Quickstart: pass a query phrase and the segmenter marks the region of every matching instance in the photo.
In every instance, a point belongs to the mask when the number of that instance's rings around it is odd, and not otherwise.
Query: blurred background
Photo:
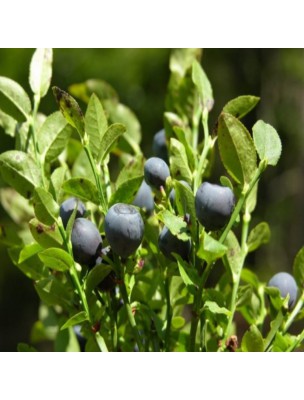
[[[259,186],[258,204],[253,217],[252,226],[261,221],[269,222],[272,234],[270,243],[260,249],[248,259],[248,264],[258,275],[261,280],[267,282],[276,271],[291,271],[293,260],[297,252],[304,244],[304,149],[303,133],[304,119],[304,49],[204,49],[202,63],[213,87],[215,105],[210,116],[210,127],[212,128],[220,111],[228,100],[243,94],[251,94],[262,97],[258,107],[243,120],[245,124],[250,130],[257,119],[262,119],[276,128],[283,142],[282,158],[276,168],[269,168],[263,176]],[[165,96],[169,75],[169,63],[170,49],[55,49],[52,83],[66,90],[70,84],[84,81],[91,78],[103,79],[112,85],[118,92],[121,102],[130,107],[136,114],[141,124],[143,137],[142,146],[145,155],[150,157],[152,137],[162,126]],[[10,261],[5,248],[0,243],[0,351],[16,351],[17,342],[28,342],[32,323],[37,320],[38,298],[30,280],[25,277]],[[17,81],[30,93],[28,81],[29,64],[34,49],[0,49],[0,76],[6,76]],[[40,111],[48,113],[58,110],[51,92],[42,101]],[[13,148],[14,142],[10,137],[3,134],[0,126],[0,152]],[[8,217],[0,204],[0,223],[7,221]]]

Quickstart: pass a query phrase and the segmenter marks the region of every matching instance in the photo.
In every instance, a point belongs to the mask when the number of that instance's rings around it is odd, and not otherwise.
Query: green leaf
[[[68,328],[81,323],[84,321],[88,320],[88,317],[86,312],[84,311],[82,311],[74,315],[65,322],[64,325],[62,325],[60,329],[61,331]]]
[[[47,277],[48,273],[43,266],[43,265],[37,255],[41,248],[38,244],[32,244],[24,247],[16,246],[10,247],[8,250],[9,255],[14,265],[27,277],[32,280],[37,280]]]
[[[258,277],[250,270],[245,268],[243,268],[241,273],[241,277],[242,281],[243,281],[250,284],[251,286],[257,290],[259,290],[258,289],[260,285]]]
[[[230,114],[239,119],[243,118],[246,115],[255,107],[260,100],[260,98],[255,96],[249,95],[244,95],[233,99],[226,104],[223,109],[223,112]]]
[[[119,138],[124,134],[126,130],[125,126],[119,123],[115,123],[109,126],[109,127],[103,136],[101,146],[101,148],[99,156],[99,160],[102,161],[104,160],[111,150],[112,147]]]
[[[69,87],[69,92],[74,96],[80,99],[86,103],[88,103],[92,94],[96,94],[100,100],[104,101],[105,100],[111,100],[114,102],[118,102],[118,96],[115,90],[106,82],[102,80],[96,79],[91,79],[81,83],[74,84]]]
[[[66,92],[55,86],[52,89],[57,102],[59,106],[60,110],[67,121],[71,125],[76,128],[79,134],[82,139],[84,138],[85,130],[84,118],[83,113],[81,109],[75,99]]]
[[[212,88],[209,80],[206,74],[198,61],[195,60],[193,63],[192,70],[192,78],[195,85],[197,87],[200,99],[203,109],[207,109],[209,112],[213,107],[214,102]]]
[[[206,233],[204,233],[203,236],[203,240],[200,240],[199,248],[197,254],[198,257],[204,260],[209,264],[218,259],[224,256],[228,250],[227,247],[216,240]]]
[[[180,316],[176,316],[172,318],[171,324],[173,329],[178,330],[184,327],[184,326],[186,322],[184,318]]]
[[[277,331],[275,335],[275,338],[273,342],[273,346],[272,351],[275,352],[286,352],[289,347],[294,344],[294,337],[290,336],[292,335],[286,334],[284,335],[278,331]]]
[[[91,150],[93,157],[97,160],[101,150],[102,138],[108,127],[107,119],[104,110],[100,101],[96,95],[92,94],[91,98],[90,98],[85,116],[85,128],[89,138],[89,146]]]
[[[297,254],[294,260],[293,267],[293,274],[296,281],[299,287],[303,289],[304,285],[304,247],[302,247]]]
[[[258,328],[254,325],[252,325],[243,337],[242,341],[241,346],[243,352],[263,352],[264,348],[264,344],[262,335]]]
[[[20,252],[18,262],[20,264],[25,261],[32,257],[36,254],[40,252],[43,248],[37,243],[34,243],[24,246]]]
[[[64,165],[55,169],[52,174],[50,178],[50,191],[57,202],[59,201],[60,197],[60,193],[63,183],[65,179],[65,176],[67,169]]]
[[[192,147],[191,148],[191,143],[190,138],[192,135],[192,133],[190,129],[187,130],[177,126],[174,126],[173,130],[176,135],[177,139],[184,145],[187,156],[189,167],[191,171],[193,171],[195,167],[195,159]],[[166,114],[171,114],[169,113],[168,113]]]
[[[258,248],[263,244],[265,244],[269,242],[271,235],[270,229],[268,224],[265,222],[261,222],[256,226],[252,229],[249,235],[247,244],[248,246],[248,252],[250,252],[254,251]]]
[[[158,219],[163,222],[166,227],[168,228],[173,235],[178,237],[181,240],[185,241],[189,240],[189,237],[187,233],[187,226],[186,222],[183,221],[183,219],[174,215],[169,211],[168,210],[164,210],[160,212],[159,212],[157,216]]]
[[[136,116],[133,111],[123,104],[111,101],[107,101],[103,104],[108,114],[112,123],[119,123],[124,125],[125,129],[123,136],[124,140],[128,143],[129,147],[122,149],[127,152],[131,149],[138,154],[140,153],[140,149],[138,145],[140,143],[142,135],[141,134],[141,127],[139,122]],[[123,140],[120,144],[120,147],[123,147]]]
[[[37,139],[39,150],[41,154],[47,162],[51,162],[55,160],[61,153],[66,147],[72,132],[72,128],[68,125],[66,121],[63,117],[60,112],[55,112],[47,117],[37,134]]]
[[[193,193],[189,188],[178,181],[174,181],[175,195],[175,202],[179,215],[185,216],[186,214],[190,214],[190,227],[192,238],[195,239],[196,237],[197,226],[196,222],[195,201]]]
[[[61,247],[63,243],[63,240],[59,231],[58,226],[54,224],[50,226],[45,225],[40,222],[35,218],[29,221],[29,225],[31,233],[34,238],[41,246],[45,248],[54,247]]]
[[[15,150],[12,150],[5,152],[0,155],[0,169],[2,176],[3,180],[12,187],[19,193],[24,197],[28,199],[32,197],[33,193],[35,187],[41,186],[41,173],[38,167],[36,162],[27,154],[23,152]]]
[[[237,301],[236,306],[238,309],[243,306],[251,303],[252,296],[253,292],[252,286],[250,285],[246,285],[244,286],[239,286],[238,292],[237,295]]]
[[[97,332],[95,336],[96,340],[96,341],[101,352],[108,352],[108,350],[104,339],[102,335],[98,332]]]
[[[52,225],[53,222],[55,222],[59,214],[59,207],[53,198],[51,194],[44,189],[40,187],[35,189],[33,199],[33,204],[35,212],[37,219],[47,225]]]
[[[52,69],[53,53],[51,48],[38,48],[34,53],[31,62],[30,67],[30,71],[29,82],[33,93],[37,95],[41,98],[45,96],[50,86],[51,79],[52,75]]]
[[[3,129],[5,133],[12,137],[16,136],[15,135],[16,128],[17,124],[17,121],[13,118],[4,112],[0,109],[0,125]]]
[[[130,179],[136,177],[143,176],[144,163],[144,159],[142,155],[137,155],[139,156],[132,157],[130,161],[121,169],[116,181],[116,186],[118,187],[129,180]]]
[[[233,186],[229,178],[225,176],[221,176],[220,179],[220,181],[221,185],[229,188],[233,191]]]
[[[62,189],[67,193],[73,196],[80,198],[81,200],[94,202],[92,203],[97,204],[99,204],[99,196],[98,191],[95,185],[89,180],[85,178],[72,178],[66,181],[65,181],[63,185],[62,184]]]
[[[257,159],[254,144],[249,133],[243,124],[236,118],[230,114],[222,113],[219,118],[218,131],[218,140],[220,155],[223,163],[227,171],[237,183],[248,184],[255,172],[257,167]]]
[[[37,348],[36,350],[33,346],[28,345],[30,344],[22,343],[18,343],[17,347],[17,351],[20,352],[37,352]]]
[[[86,293],[88,294],[98,286],[109,274],[112,270],[111,266],[107,264],[100,264],[95,266],[95,267],[91,269],[86,279]]]
[[[231,230],[228,234],[224,244],[228,249],[228,250],[224,258],[225,263],[229,269],[233,277],[234,278],[238,276],[239,272],[242,267],[243,262],[243,258],[241,253],[241,249],[238,241],[235,235]]]
[[[184,145],[176,139],[172,138],[170,140],[170,168],[173,176],[177,179],[184,179],[190,184],[192,180],[192,175],[189,167],[188,162],[186,151]]]
[[[65,271],[70,269],[74,263],[73,258],[65,251],[61,249],[57,248],[49,248],[39,253],[39,257],[44,264],[44,265],[53,270],[60,271]]]
[[[8,78],[4,77],[0,77],[0,92],[2,92],[5,97],[9,99],[27,119],[31,112],[31,103],[29,98],[27,94],[21,86],[16,82]]]
[[[170,71],[182,77],[186,74],[186,72],[190,69],[192,65],[194,60],[200,60],[202,53],[202,49],[198,48],[181,48],[179,49],[173,49],[171,53],[169,65]]]
[[[179,255],[175,254],[181,278],[186,286],[191,287],[195,286],[196,287],[198,286],[199,278],[198,274],[196,270],[190,268],[187,264]]]
[[[229,316],[231,313],[228,309],[224,307],[220,307],[216,302],[212,301],[206,301],[204,305],[203,310],[208,310],[213,314],[223,314],[227,316]]]
[[[65,330],[59,330],[55,340],[54,347],[54,351],[57,352],[79,352],[80,350],[79,344],[76,336],[74,332],[72,327],[69,328]]]
[[[269,296],[271,303],[276,311],[281,310],[282,307],[288,309],[288,305],[289,293],[284,300],[283,297],[282,299],[280,292],[280,290],[276,287],[268,287],[268,286],[264,288],[265,293]]]
[[[49,306],[59,305],[67,309],[71,309],[72,305],[73,292],[72,288],[63,283],[57,279],[53,276],[40,280],[35,284],[35,288],[40,298],[43,302]]]
[[[268,165],[274,166],[277,164],[282,152],[282,146],[280,138],[278,134],[274,128],[270,125],[259,119],[253,127],[253,138],[255,147],[258,153],[259,157],[261,161],[266,160]]]
[[[142,182],[143,178],[143,176],[139,176],[137,177],[131,178],[128,180],[124,182],[119,186],[117,186],[111,197],[109,202],[109,206],[112,206],[113,204],[120,203],[130,203],[134,198]]]

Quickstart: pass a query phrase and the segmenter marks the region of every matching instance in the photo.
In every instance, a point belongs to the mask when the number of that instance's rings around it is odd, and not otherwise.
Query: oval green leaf
[[[170,167],[173,177],[180,180],[183,179],[190,183],[191,183],[192,179],[192,175],[189,167],[187,155],[184,145],[175,138],[170,138]]]
[[[57,102],[59,106],[60,110],[67,121],[71,125],[76,128],[81,138],[83,138],[85,133],[85,129],[84,118],[82,111],[76,100],[66,92],[55,86],[52,89]]]
[[[89,146],[91,150],[93,157],[97,160],[101,150],[102,138],[106,131],[108,127],[107,119],[104,110],[100,101],[96,95],[92,93],[87,109],[85,116],[85,128],[89,138]]]
[[[30,71],[29,82],[33,93],[37,95],[41,98],[45,96],[50,86],[51,79],[52,75],[52,70],[53,52],[51,48],[38,48],[34,53],[31,62],[30,67]]]
[[[99,204],[99,196],[98,191],[95,185],[89,180],[85,178],[71,178],[63,183],[62,188],[65,192],[81,199],[81,200],[94,202],[92,203],[96,204]]]
[[[72,257],[65,251],[61,249],[57,248],[49,248],[39,253],[39,257],[44,264],[49,268],[53,270],[60,271],[64,271],[69,270],[72,266],[74,262]]]
[[[236,118],[233,115],[222,113],[219,118],[218,131],[218,140],[220,155],[223,163],[227,171],[230,175],[237,183],[241,183],[243,185],[249,183],[257,168],[257,159],[256,152],[253,141],[249,133],[243,124]]]
[[[41,173],[38,167],[36,162],[27,154],[23,152],[15,150],[11,150],[3,153],[0,156],[0,169],[3,180],[12,187],[19,193],[24,197],[28,199],[32,197],[34,190],[34,188],[41,185]]]
[[[266,160],[268,165],[275,166],[280,158],[282,150],[282,146],[280,138],[278,134],[274,128],[270,125],[259,119],[253,127],[253,138],[255,146],[261,161]]]
[[[54,247],[61,247],[63,243],[62,237],[56,224],[49,226],[45,225],[39,221],[34,217],[29,223],[30,230],[33,237],[41,246],[45,248]]]
[[[8,78],[4,77],[0,77],[0,92],[2,92],[4,96],[8,98],[17,108],[25,117],[27,119],[31,112],[31,103],[29,98],[27,94],[21,86],[16,82]]]
[[[55,112],[47,117],[37,134],[37,140],[40,152],[47,162],[51,162],[55,160],[66,147],[72,132],[72,128],[68,125],[65,119],[60,112]]]
[[[38,220],[42,222],[47,225],[52,225],[56,220],[59,214],[59,207],[52,197],[52,195],[43,188],[39,187],[35,189],[33,199],[33,203],[35,214]]]
[[[223,111],[223,112],[228,113],[234,116],[239,119],[243,118],[246,115],[257,105],[260,100],[260,98],[255,96],[249,95],[243,95],[231,100],[224,106]]]
[[[264,348],[264,343],[262,335],[258,328],[254,325],[252,325],[248,331],[247,331],[243,337],[241,347],[243,352],[263,352]]]
[[[200,99],[203,109],[206,108],[209,112],[213,107],[214,103],[213,94],[212,88],[209,80],[207,76],[199,62],[196,60],[194,60],[192,68],[192,79],[198,91]]]

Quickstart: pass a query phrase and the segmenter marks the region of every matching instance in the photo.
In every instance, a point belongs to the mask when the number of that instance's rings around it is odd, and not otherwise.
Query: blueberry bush
[[[18,223],[18,231],[1,224],[0,241],[5,244],[13,264],[32,281],[40,300],[39,319],[32,328],[30,344],[19,343],[18,351],[35,351],[41,341],[52,341],[56,351],[293,351],[302,347],[304,332],[290,333],[293,322],[304,317],[304,248],[294,257],[293,274],[281,273],[269,278],[269,283],[261,282],[255,272],[246,267],[246,257],[270,240],[270,228],[265,221],[251,227],[251,216],[256,209],[258,184],[265,170],[277,166],[282,148],[280,138],[273,127],[261,120],[257,121],[250,132],[240,120],[257,105],[260,99],[248,94],[231,100],[223,108],[214,126],[209,126],[208,117],[214,103],[212,87],[201,65],[201,49],[178,49],[172,50],[163,129],[156,133],[152,144],[153,156],[146,160],[140,148],[141,136],[140,125],[134,113],[120,101],[117,92],[107,82],[92,79],[82,83],[72,84],[66,91],[53,85],[54,112],[47,116],[39,112],[40,100],[50,91],[53,53],[51,49],[36,49],[31,60],[29,78],[32,99],[19,84],[6,77],[0,77],[0,124],[6,134],[15,138],[15,148],[0,154],[0,172],[6,187],[1,188],[1,204],[11,218]],[[219,157],[222,169],[219,177],[214,171],[215,157]],[[113,160],[118,172],[110,168]]]

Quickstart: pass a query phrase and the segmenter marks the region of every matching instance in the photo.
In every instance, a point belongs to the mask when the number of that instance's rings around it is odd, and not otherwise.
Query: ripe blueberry
[[[143,210],[149,214],[153,213],[154,207],[154,202],[153,193],[149,185],[143,180],[143,181],[139,189],[133,202],[133,206],[134,205],[140,208],[145,209]]]
[[[141,215],[134,206],[121,203],[117,203],[109,209],[105,217],[105,233],[108,241],[113,251],[118,255],[125,258],[134,253],[139,246],[142,240],[144,232],[144,224]]]
[[[275,287],[279,289],[281,297],[285,298],[289,293],[289,296],[288,307],[291,308],[295,305],[297,299],[298,291],[297,285],[295,280],[291,274],[285,272],[281,272],[276,274],[272,277],[268,283],[267,287]]]
[[[169,161],[168,154],[168,148],[166,138],[165,130],[163,129],[162,129],[154,135],[152,146],[153,155],[162,159],[168,164],[168,159]]]
[[[188,260],[189,258],[191,248],[191,244],[190,240],[186,241],[186,242],[181,240],[172,234],[169,229],[165,226],[159,236],[158,242],[159,248],[164,255],[171,260],[176,260],[171,253],[175,253],[181,256],[183,260]]]
[[[60,216],[62,220],[64,228],[65,227],[66,228],[68,222],[70,217],[72,214],[77,204],[77,208],[76,217],[77,218],[83,217],[86,211],[85,205],[78,199],[74,197],[70,197],[61,204],[60,209]]]
[[[229,220],[235,204],[235,198],[231,188],[205,182],[198,188],[195,198],[195,206],[197,219],[206,229],[211,231],[221,229]]]
[[[96,226],[90,221],[83,218],[79,218],[75,220],[72,231],[71,238],[72,245],[74,258],[76,262],[90,266],[94,265],[97,254],[101,247],[102,243],[101,237],[99,232]]]
[[[164,187],[166,182],[166,180],[170,175],[170,173],[168,165],[161,158],[155,157],[151,157],[145,162],[144,169],[144,174],[145,180],[147,184],[158,189],[162,186]]]

